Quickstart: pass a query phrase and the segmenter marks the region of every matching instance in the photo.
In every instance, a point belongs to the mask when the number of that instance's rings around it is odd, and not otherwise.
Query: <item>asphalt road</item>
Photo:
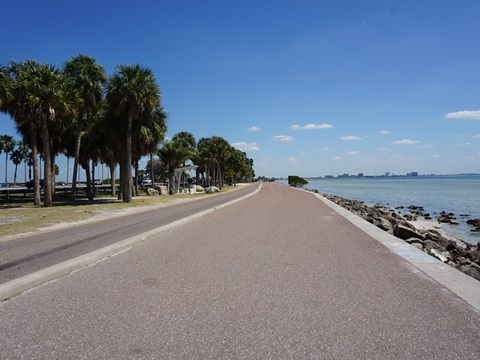
[[[243,196],[255,190],[260,184],[254,184],[238,190],[223,194],[218,194],[193,201],[165,207],[159,207],[158,209],[129,215],[59,230],[46,232],[33,236],[29,236],[3,242],[0,242],[0,284],[20,277],[73,258],[93,251],[136,235],[159,227],[177,220]]]
[[[5,359],[402,359],[479,359],[480,315],[474,308],[361,230],[310,193],[298,191],[278,184],[266,183],[257,194],[222,210],[57,280],[38,287],[0,304],[0,358]]]

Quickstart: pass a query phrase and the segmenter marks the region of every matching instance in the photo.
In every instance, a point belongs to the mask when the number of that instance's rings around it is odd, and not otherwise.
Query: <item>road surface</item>
[[[480,352],[480,313],[469,304],[387,248],[326,205],[313,194],[267,182],[257,194],[195,222],[185,225],[119,254],[84,268],[58,280],[40,286],[0,304],[0,358],[5,359],[366,359],[478,359]]]

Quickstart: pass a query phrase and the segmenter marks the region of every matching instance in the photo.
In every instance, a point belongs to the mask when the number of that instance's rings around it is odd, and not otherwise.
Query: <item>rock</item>
[[[448,262],[450,255],[446,252],[441,252],[433,248],[428,250],[428,253],[441,261],[445,263]]]
[[[373,224],[383,230],[388,232],[393,233],[393,229],[394,227],[391,222],[381,216],[373,221]]]
[[[423,235],[421,234],[416,230],[406,226],[402,224],[397,224],[396,226],[395,224],[393,231],[393,235],[400,238],[404,240],[412,238],[415,238],[424,239]]]
[[[150,196],[157,196],[159,195],[159,191],[150,187],[148,187],[147,190],[147,195]]]
[[[475,264],[471,264],[469,265],[463,265],[458,268],[459,270],[472,277],[480,281],[480,266],[479,266]]]
[[[411,221],[415,221],[417,220],[416,216],[415,216],[411,214],[405,214],[404,217],[406,220]]]
[[[156,184],[154,187],[154,189],[158,191],[160,195],[166,195],[168,194],[167,187],[168,186],[161,185],[157,186]]]
[[[205,192],[205,190],[202,186],[198,185],[196,185],[196,191],[197,193],[201,192]]]
[[[214,193],[219,191],[219,188],[218,188],[214,186],[209,186],[211,187],[207,187],[205,190],[206,193]]]
[[[466,221],[466,223],[473,226],[478,228],[479,226],[480,228],[480,219],[470,219]]]
[[[441,251],[445,251],[445,248],[443,247],[435,241],[431,240],[425,240],[424,245],[426,250],[428,251],[431,249],[433,249]]]
[[[420,243],[412,243],[411,245],[416,248],[423,251],[424,249],[423,245]]]

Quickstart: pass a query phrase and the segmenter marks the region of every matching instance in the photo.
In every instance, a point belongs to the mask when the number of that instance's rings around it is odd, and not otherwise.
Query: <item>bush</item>
[[[288,178],[288,184],[293,187],[301,187],[309,183],[308,182],[308,181],[298,176],[294,175],[289,175]]]

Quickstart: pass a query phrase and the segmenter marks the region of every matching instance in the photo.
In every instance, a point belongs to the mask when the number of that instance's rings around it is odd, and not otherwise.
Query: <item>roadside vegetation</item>
[[[26,197],[21,194],[12,194],[8,202],[0,202],[0,242],[13,237],[77,225],[82,223],[91,222],[135,212],[150,210],[183,202],[190,201],[239,189],[239,187],[227,186],[220,191],[214,194],[199,193],[195,194],[179,194],[175,196],[136,196],[128,203],[114,198],[107,194],[99,193],[93,202],[84,195],[78,196],[73,203],[68,196],[56,195],[52,207],[38,207],[33,204],[33,193]]]
[[[288,178],[288,184],[293,187],[303,187],[303,186],[308,184],[308,181],[301,177],[294,175],[289,175]]]
[[[139,194],[140,179],[147,178],[154,184],[167,182],[172,185],[177,182],[185,184],[188,179],[183,175],[181,179],[175,178],[175,169],[190,162],[197,165],[194,183],[206,186],[216,186],[222,189],[225,184],[234,184],[238,181],[251,181],[254,177],[253,162],[245,153],[233,148],[223,137],[215,136],[198,140],[190,132],[180,132],[168,141],[164,140],[167,129],[167,113],[161,105],[161,91],[152,70],[138,65],[119,65],[111,76],[107,76],[103,67],[92,57],[80,54],[66,61],[63,67],[28,60],[0,66],[0,111],[9,115],[23,140],[16,142],[11,134],[0,136],[0,154],[5,154],[5,184],[10,185],[7,170],[8,160],[16,164],[13,185],[17,185],[17,167],[23,165],[34,185],[33,205],[56,206],[55,177],[58,172],[57,155],[62,154],[73,161],[73,172],[68,180],[71,186],[68,200],[74,204],[78,196],[77,186],[78,172],[84,170],[86,179],[86,197],[91,201],[96,195],[93,184],[95,168],[99,163],[106,164],[109,170],[110,196],[128,204]],[[150,159],[146,169],[139,169],[139,160],[146,156]],[[119,180],[115,178],[115,169],[119,165],[120,170]],[[40,174],[40,161],[43,161],[43,174]],[[40,184],[42,178],[45,184]]]

